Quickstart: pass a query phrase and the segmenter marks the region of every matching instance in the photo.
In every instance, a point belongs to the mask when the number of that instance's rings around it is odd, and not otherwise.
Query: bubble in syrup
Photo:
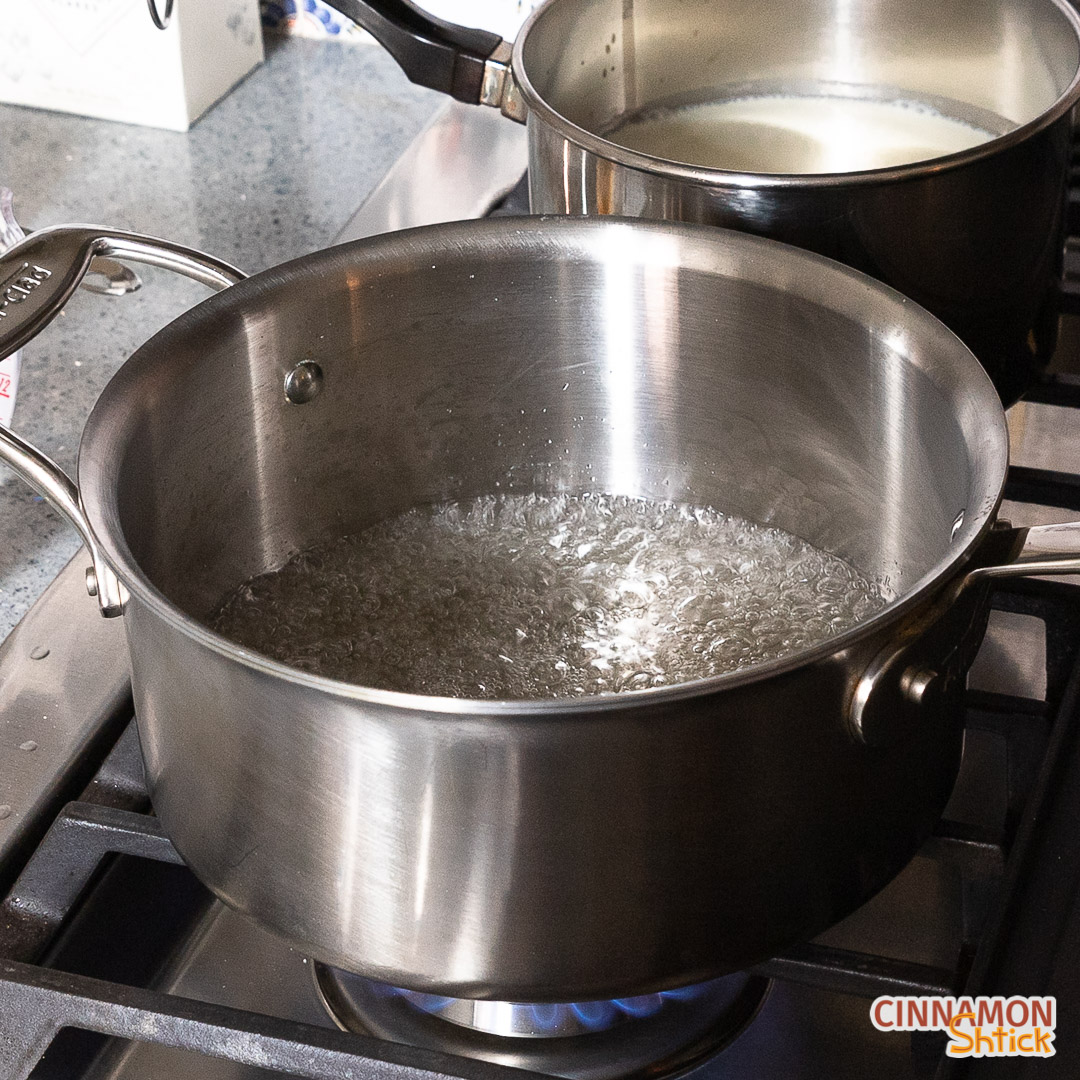
[[[349,537],[300,553],[279,570],[251,579],[227,597],[209,623],[227,638],[296,668],[360,685],[414,693],[466,698],[529,699],[631,692],[720,674],[773,660],[826,640],[880,611],[890,597],[884,585],[797,537],[704,507],[596,494],[543,496],[503,494],[415,509]]]

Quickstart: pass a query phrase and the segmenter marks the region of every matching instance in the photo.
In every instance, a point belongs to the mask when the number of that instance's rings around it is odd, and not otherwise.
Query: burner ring
[[[681,991],[609,1002],[551,1005],[472,1001],[404,991],[314,961],[312,967],[317,990],[332,1019],[342,1030],[574,1080],[629,1080],[646,1076],[651,1080],[675,1076],[693,1068],[731,1043],[757,1015],[772,983],[761,976],[737,974]]]

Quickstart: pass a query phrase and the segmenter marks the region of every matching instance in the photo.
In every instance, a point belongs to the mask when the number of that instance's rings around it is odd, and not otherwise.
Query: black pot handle
[[[502,38],[491,32],[458,26],[433,17],[407,0],[325,0],[333,7],[371,33],[399,64],[410,81],[448,94],[464,103],[479,104],[483,98],[487,62],[503,42]]]

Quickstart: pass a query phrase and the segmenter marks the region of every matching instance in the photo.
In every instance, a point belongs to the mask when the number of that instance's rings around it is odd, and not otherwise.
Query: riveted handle
[[[1011,549],[1006,560],[994,565],[981,566],[969,572],[966,581],[971,584],[987,580],[1036,575],[1063,575],[1080,573],[1080,521],[1059,524],[1035,526],[1010,530],[1007,535]]]
[[[969,633],[971,618],[979,613],[975,597],[993,580],[1024,576],[1080,574],[1080,522],[1015,528],[999,523],[986,537],[978,557],[984,561],[954,582],[918,624],[907,627],[901,639],[885,648],[869,665],[857,683],[848,712],[849,725],[858,739],[870,746],[885,747],[906,738],[944,700],[962,692],[963,679],[974,658],[982,635]]]
[[[71,225],[49,228],[32,234],[0,256],[0,358],[6,357],[26,344],[58,315],[97,257],[117,257],[173,270],[219,290],[240,280],[246,275],[231,265],[192,249],[150,237],[91,226]],[[10,431],[0,426],[0,459],[10,466],[78,531],[90,554],[93,565],[88,575],[88,587],[106,618],[122,614],[125,597],[123,587],[102,556],[84,512],[76,483],[43,452]]]
[[[967,588],[963,579],[949,587],[929,608],[902,628],[897,638],[874,658],[857,681],[848,711],[849,727],[857,739],[866,745],[880,750],[905,740],[936,713],[951,708],[962,693],[964,676],[976,653],[984,631],[987,612],[984,594]]]
[[[464,103],[500,105],[505,83],[504,76],[509,64],[509,48],[500,36],[487,31],[463,27],[435,18],[407,0],[326,0],[329,4],[370,32],[399,64],[410,81],[448,94]]]
[[[196,279],[213,288],[220,289],[241,279],[245,275],[227,263],[186,247],[146,236],[82,225],[65,225],[38,230],[0,256],[0,358],[5,357],[23,346],[56,317],[90,268],[91,261],[98,256],[119,258],[166,268]]]

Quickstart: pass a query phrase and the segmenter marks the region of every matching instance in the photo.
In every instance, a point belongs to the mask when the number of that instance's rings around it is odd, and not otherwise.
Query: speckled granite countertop
[[[174,133],[0,105],[0,183],[15,191],[15,210],[25,229],[66,222],[91,222],[158,235],[211,252],[251,273],[327,245],[443,100],[442,96],[410,85],[387,54],[377,47],[274,37],[267,41],[267,61],[185,134]],[[13,428],[72,471],[82,426],[102,387],[127,357],[158,329],[208,294],[202,287],[167,273],[137,266],[145,288],[121,299],[78,292],[62,316],[24,350],[22,376]],[[79,546],[74,532],[0,464],[0,639],[5,636]]]

